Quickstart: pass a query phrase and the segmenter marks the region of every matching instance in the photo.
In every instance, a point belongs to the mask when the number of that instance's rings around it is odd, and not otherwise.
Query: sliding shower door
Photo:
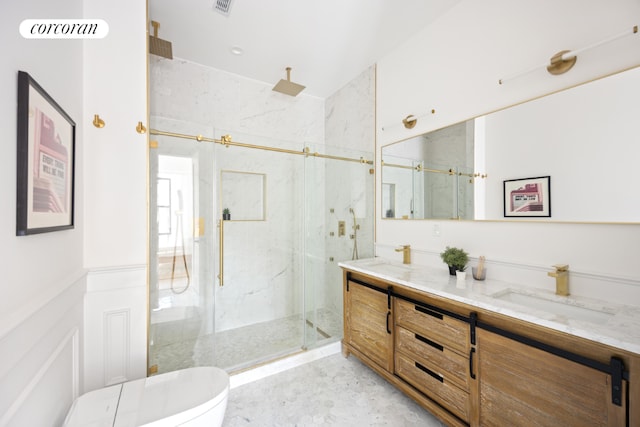
[[[219,130],[216,138],[198,138],[193,136],[152,130],[155,141],[150,150],[150,267],[149,360],[150,372],[165,372],[188,367],[214,365],[233,372],[342,338],[342,277],[338,262],[373,255],[373,154],[323,146],[311,147],[301,142],[294,143],[251,135],[234,134],[234,139],[243,142],[222,144]],[[194,125],[166,121],[166,126],[185,128]]]
[[[218,222],[219,255],[215,296],[216,361],[219,365],[231,370],[242,368],[300,350],[303,345],[303,265],[302,260],[303,240],[304,156],[288,154],[285,150],[294,150],[301,153],[301,149],[282,141],[235,133],[232,138],[270,149],[217,145],[215,149],[216,215]],[[229,219],[223,219],[223,213],[228,211]]]
[[[214,273],[213,263],[215,244],[215,223],[213,217],[213,146],[164,136],[152,138],[149,151],[150,221],[149,246],[149,302],[148,359],[149,373],[161,373],[192,366],[206,366],[214,364],[214,328],[213,307]]]

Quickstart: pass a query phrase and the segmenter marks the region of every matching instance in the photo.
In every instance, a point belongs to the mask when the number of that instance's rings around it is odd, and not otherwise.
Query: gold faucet
[[[567,296],[569,295],[569,265],[558,264],[553,266],[556,270],[552,272],[548,272],[548,276],[556,278],[556,295]]]
[[[411,252],[410,245],[404,245],[400,248],[395,249],[396,252],[403,252],[403,264],[410,264],[411,262]]]

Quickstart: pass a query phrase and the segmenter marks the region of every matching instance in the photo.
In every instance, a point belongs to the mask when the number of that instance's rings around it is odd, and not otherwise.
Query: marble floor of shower
[[[151,325],[150,337],[152,345],[149,357],[149,366],[157,365],[159,374],[189,367],[214,365],[231,372],[298,351],[303,347],[303,328],[308,340],[308,347],[315,347],[341,339],[343,331],[342,317],[340,313],[322,308],[308,314],[305,322],[300,314],[281,319],[259,323],[235,329],[199,336],[202,323],[195,307],[175,307],[170,317],[157,316],[160,321]]]

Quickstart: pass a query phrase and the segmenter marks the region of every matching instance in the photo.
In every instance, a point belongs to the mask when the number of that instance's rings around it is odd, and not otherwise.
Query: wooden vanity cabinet
[[[469,426],[469,420],[474,418],[475,387],[469,377],[469,325],[429,309],[422,304],[415,304],[398,297],[398,289],[403,288],[385,281],[365,275],[345,271],[343,292],[344,300],[344,324],[343,355],[353,354],[449,426]],[[408,291],[407,295],[411,298],[424,296]]]
[[[480,377],[480,425],[489,427],[494,426],[577,426],[581,427],[596,426],[626,426],[626,381],[622,381],[621,406],[612,403],[612,377],[608,374],[497,334],[480,329],[478,333],[479,350],[478,355]]]
[[[359,353],[360,358],[366,358],[388,372],[393,372],[393,320],[391,298],[383,287],[376,286],[372,283],[354,281],[345,279],[344,293],[344,312],[345,318],[343,343],[347,345],[343,349],[348,356],[347,349]]]
[[[345,314],[343,352],[346,357],[352,353],[438,418],[448,426],[516,426],[619,427],[640,426],[640,355],[535,324],[359,273],[345,270],[344,293]]]

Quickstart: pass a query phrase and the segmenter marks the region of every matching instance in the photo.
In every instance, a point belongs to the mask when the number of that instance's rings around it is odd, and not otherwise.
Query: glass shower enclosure
[[[197,138],[190,134],[154,131],[149,152],[150,220],[149,271],[149,373],[166,372],[188,367],[212,365],[233,371],[342,339],[342,275],[338,263],[343,260],[373,256],[374,196],[373,154],[325,146],[313,147],[251,135],[235,134],[233,138],[244,143],[224,142],[227,132],[218,131],[219,139]]]

